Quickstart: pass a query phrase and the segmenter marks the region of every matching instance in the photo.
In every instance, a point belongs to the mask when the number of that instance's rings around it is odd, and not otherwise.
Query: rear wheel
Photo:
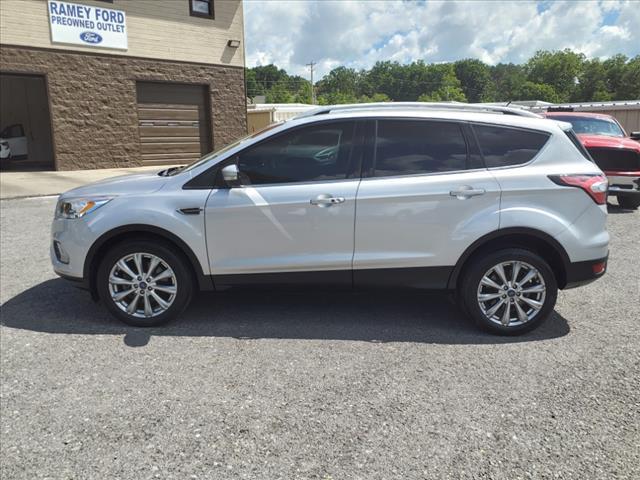
[[[98,270],[97,284],[100,297],[113,315],[127,324],[143,327],[160,325],[173,319],[186,308],[191,298],[193,285],[192,276],[185,259],[170,246],[141,240],[120,243],[107,253]]]
[[[465,271],[460,293],[466,312],[481,327],[494,333],[506,335],[513,335],[527,332],[538,326],[552,313],[557,297],[557,282],[554,274],[546,261],[536,254],[527,250],[514,248],[502,250],[482,256],[473,262]]]
[[[640,208],[640,195],[633,196],[623,195],[617,195],[617,199],[619,204],[621,208],[634,210]]]

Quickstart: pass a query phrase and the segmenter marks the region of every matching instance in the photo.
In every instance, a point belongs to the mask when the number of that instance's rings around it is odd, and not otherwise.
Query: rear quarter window
[[[473,126],[487,168],[505,167],[525,164],[534,158],[551,136],[546,133],[507,127],[484,125],[475,125]]]

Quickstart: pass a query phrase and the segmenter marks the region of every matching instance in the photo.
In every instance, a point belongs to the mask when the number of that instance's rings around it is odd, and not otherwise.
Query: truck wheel
[[[524,333],[537,327],[552,313],[557,297],[557,282],[554,274],[545,260],[533,252],[518,248],[510,248],[483,255],[476,259],[465,270],[460,293],[467,313],[479,326],[493,333],[504,335],[514,335]]]
[[[640,205],[640,193],[639,195],[633,196],[621,195],[617,195],[617,199],[619,204],[621,208],[633,210],[637,209]]]
[[[153,241],[133,240],[119,243],[107,253],[100,265],[97,275],[97,286],[99,296],[111,313],[120,320],[132,326],[143,327],[157,326],[170,321],[184,311],[192,298],[193,279],[189,265],[183,255],[170,245]]]

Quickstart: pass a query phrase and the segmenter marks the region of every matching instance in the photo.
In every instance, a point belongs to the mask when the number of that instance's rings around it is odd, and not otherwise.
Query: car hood
[[[168,181],[167,177],[160,176],[156,173],[145,173],[113,177],[95,182],[70,190],[60,196],[65,198],[74,197],[98,196],[121,195],[151,193],[160,189]]]
[[[585,147],[590,148],[621,148],[634,150],[640,152],[640,143],[629,138],[598,135],[578,134],[577,136]]]

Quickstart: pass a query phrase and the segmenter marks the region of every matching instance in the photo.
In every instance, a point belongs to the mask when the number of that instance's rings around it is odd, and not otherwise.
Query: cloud
[[[448,1],[306,0],[245,0],[245,35],[247,47],[247,66],[273,63],[293,74],[307,75],[306,63],[317,61],[319,76],[340,65],[358,68],[368,68],[378,60],[392,60],[404,63],[421,59],[428,62],[454,61],[463,58],[477,58],[490,64],[502,62],[523,63],[539,49],[553,50],[570,48],[591,57],[605,57],[620,53],[632,56],[640,54],[640,9],[637,2],[623,1],[580,2],[576,1],[538,2]]]

